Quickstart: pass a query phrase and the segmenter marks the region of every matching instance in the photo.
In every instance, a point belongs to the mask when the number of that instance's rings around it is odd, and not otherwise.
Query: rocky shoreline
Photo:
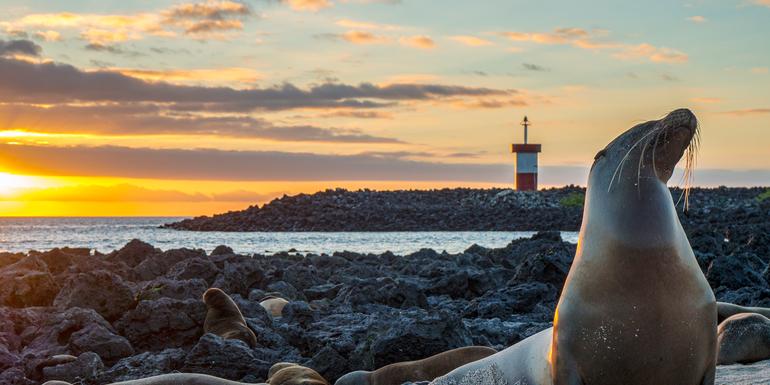
[[[178,230],[244,232],[258,231],[277,232],[304,231],[578,231],[581,222],[584,188],[573,186],[560,187],[533,192],[521,192],[508,189],[470,189],[466,188],[431,190],[380,191],[363,190],[353,191],[338,189],[278,198],[261,206],[252,206],[244,210],[209,216],[198,217],[164,225],[163,227]],[[690,209],[687,216],[680,209],[680,218],[686,229],[691,222],[723,221],[721,213],[737,213],[741,215],[767,215],[770,199],[760,200],[767,188],[721,188],[692,188],[690,194]],[[681,203],[682,190],[674,188],[671,192],[674,200]]]
[[[253,384],[264,380],[273,362],[292,361],[316,370],[331,382],[351,370],[370,370],[395,362],[424,358],[459,346],[480,345],[502,349],[550,326],[554,308],[575,251],[575,245],[562,241],[558,232],[541,232],[531,238],[515,240],[504,248],[490,249],[473,245],[462,253],[446,254],[427,249],[405,256],[340,252],[329,255],[282,253],[271,255],[240,255],[223,245],[208,254],[201,250],[181,249],[162,251],[137,239],[111,254],[97,254],[88,249],[61,248],[46,252],[0,253],[0,383],[32,385],[55,379],[84,384],[101,384],[174,372],[202,373]],[[688,234],[701,267],[719,300],[749,306],[770,307],[770,231],[767,215],[755,215],[763,204],[747,210],[739,203],[712,208],[720,220],[690,219]],[[206,308],[200,297],[208,287],[218,287],[232,296],[257,338],[257,348],[202,332]],[[720,367],[718,384],[770,384],[766,363]],[[289,300],[280,318],[271,316],[258,302],[269,293]],[[78,359],[58,365],[51,357],[65,353]]]

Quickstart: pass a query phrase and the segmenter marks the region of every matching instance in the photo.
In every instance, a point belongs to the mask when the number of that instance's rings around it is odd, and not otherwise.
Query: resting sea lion
[[[334,385],[400,385],[406,382],[430,381],[449,372],[458,367],[481,359],[496,353],[497,351],[488,347],[476,346],[453,349],[421,360],[396,363],[385,366],[374,371],[357,371],[346,374],[336,381]]]
[[[285,299],[278,297],[273,296],[269,296],[261,299],[260,305],[270,314],[274,317],[281,317],[284,306],[290,302]]]
[[[728,318],[734,315],[742,313],[753,313],[760,314],[766,317],[770,318],[770,308],[750,307],[745,307],[729,303],[721,302],[717,302],[718,316],[718,322],[721,323]]]
[[[267,384],[272,385],[329,385],[329,383],[318,373],[315,370],[292,363],[278,363],[273,365],[269,371]]]
[[[207,314],[204,323],[204,333],[212,333],[226,339],[238,339],[244,341],[252,348],[257,346],[257,340],[255,334],[247,325],[245,320],[236,304],[228,295],[218,288],[209,288],[203,295],[203,300],[207,306]]]
[[[106,385],[268,385],[266,384],[249,384],[236,381],[232,381],[204,374],[182,373],[174,373],[155,376],[142,379],[132,380],[108,384]],[[42,385],[71,385],[73,384],[61,381],[48,381]]]
[[[712,385],[715,377],[717,312],[715,298],[697,262],[677,216],[674,202],[666,185],[676,164],[688,149],[688,172],[697,146],[697,119],[688,109],[675,110],[661,120],[642,123],[623,133],[597,154],[589,176],[583,218],[576,255],[565,283],[554,317],[554,326],[494,355],[459,368],[436,380],[432,384],[536,385]]]
[[[718,355],[717,364],[724,365],[739,363],[743,364],[756,362],[770,358],[770,319],[760,314],[752,313],[741,313],[729,317],[719,325],[717,334],[718,342]]]

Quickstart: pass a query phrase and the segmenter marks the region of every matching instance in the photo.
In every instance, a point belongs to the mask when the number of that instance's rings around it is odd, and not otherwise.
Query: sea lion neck
[[[612,192],[601,189],[588,188],[584,208],[583,220],[580,232],[581,244],[590,244],[603,247],[613,244],[613,248],[624,245],[631,249],[647,248],[658,249],[678,245],[678,236],[683,231],[677,217],[674,204],[667,186],[661,182],[652,180],[639,186],[620,188]]]

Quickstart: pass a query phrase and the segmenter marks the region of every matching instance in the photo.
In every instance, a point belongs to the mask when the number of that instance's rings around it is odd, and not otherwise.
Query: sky
[[[696,186],[769,186],[770,174],[770,0],[644,1],[576,1],[278,0],[70,1],[0,0],[0,216],[191,216],[241,209],[279,196],[339,187],[382,189],[469,187],[512,187],[514,170],[510,144],[523,140],[522,117],[530,119],[529,140],[543,145],[540,161],[540,187],[584,184],[593,155],[617,135],[640,122],[657,119],[676,108],[690,107],[701,121],[702,144],[695,173]]]

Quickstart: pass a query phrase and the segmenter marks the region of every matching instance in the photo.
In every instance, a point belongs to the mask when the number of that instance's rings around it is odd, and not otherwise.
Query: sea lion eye
[[[595,161],[604,156],[606,156],[605,155],[607,151],[606,149],[602,149],[595,155],[594,159]]]

